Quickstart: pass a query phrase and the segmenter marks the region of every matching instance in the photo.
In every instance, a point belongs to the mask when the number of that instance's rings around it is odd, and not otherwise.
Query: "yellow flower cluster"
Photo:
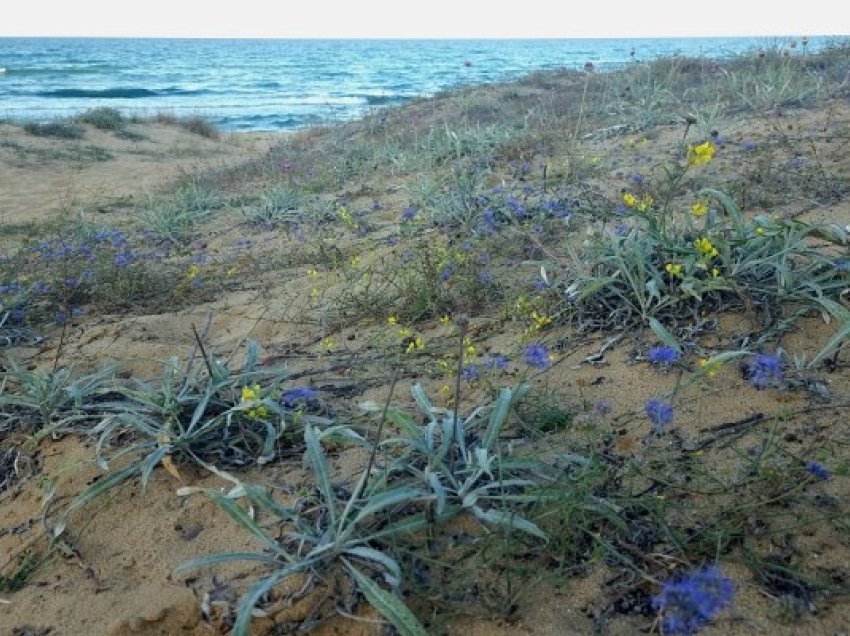
[[[201,270],[200,265],[194,264],[189,267],[185,278],[187,282],[192,281],[196,279]]]
[[[709,208],[708,204],[704,201],[698,200],[692,205],[691,209],[691,213],[695,218],[699,218],[703,216],[708,212]]]
[[[625,193],[622,198],[624,205],[630,209],[635,209],[642,212],[649,210],[652,206],[653,200],[651,196],[647,194],[640,198],[640,199],[631,193]]]
[[[402,341],[402,346],[406,341],[405,353],[410,354],[417,350],[422,350],[424,347],[424,341],[420,334],[414,335],[412,330],[408,327],[400,327],[397,332],[398,336]],[[395,324],[397,323],[390,322],[390,324]],[[395,316],[391,316],[392,319]]]
[[[257,402],[261,399],[261,389],[258,383],[248,386],[243,386],[241,390],[241,404]],[[265,405],[259,404],[248,409],[246,413],[248,418],[257,420],[267,418],[269,413]]]
[[[410,340],[406,348],[405,353],[409,354],[416,350],[420,350],[424,348],[424,339],[418,335]]]
[[[339,206],[337,211],[340,218],[346,226],[350,229],[357,229],[357,224],[352,214],[343,206]]]
[[[718,256],[719,252],[707,237],[702,237],[694,241],[694,245],[700,252],[703,256],[704,259],[709,260]]]
[[[690,166],[696,166],[710,163],[712,160],[717,148],[712,142],[708,141],[696,146],[688,146],[687,161]]]
[[[667,263],[665,266],[665,271],[671,276],[682,278],[683,274],[683,265],[679,263]]]

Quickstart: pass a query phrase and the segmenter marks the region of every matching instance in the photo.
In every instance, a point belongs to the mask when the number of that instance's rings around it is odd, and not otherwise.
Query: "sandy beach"
[[[361,121],[293,133],[200,135],[169,121],[127,121],[112,131],[83,122],[72,140],[0,122],[0,244],[5,255],[2,284],[30,290],[26,301],[7,293],[2,310],[27,311],[3,324],[3,420],[0,431],[0,633],[20,635],[225,634],[232,628],[239,599],[269,568],[246,561],[175,572],[181,562],[220,552],[270,553],[203,489],[227,493],[237,481],[259,485],[319,527],[322,490],[305,455],[304,420],[346,426],[374,441],[387,400],[425,426],[410,389],[420,383],[434,404],[465,417],[497,400],[499,389],[529,383],[532,395],[514,404],[500,436],[498,459],[530,457],[548,463],[560,490],[586,498],[509,508],[545,531],[548,539],[465,512],[397,542],[402,581],[394,591],[432,634],[660,634],[663,617],[651,604],[665,582],[717,561],[736,594],[700,634],[843,634],[850,626],[850,433],[846,421],[850,382],[839,318],[850,309],[835,277],[849,248],[803,227],[830,226],[837,238],[850,224],[850,123],[845,48],[807,69],[845,68],[845,81],[754,102],[741,87],[709,103],[675,101],[738,73],[769,81],[767,68],[678,61],[628,73],[540,73],[514,83],[465,89],[376,112]],[[261,596],[250,633],[396,634],[338,564],[301,572]],[[117,385],[158,387],[173,356],[178,389],[211,375],[216,360],[235,378],[213,392],[233,408],[227,427],[259,430],[255,446],[235,434],[201,450],[176,443],[196,404],[182,393],[167,432],[103,427],[119,420]],[[647,298],[586,301],[570,284],[602,273],[604,244],[642,233],[667,214],[684,239],[657,243],[660,290],[641,284]],[[57,406],[45,422],[25,373],[79,377],[109,368],[103,388]],[[370,460],[368,443],[322,440],[341,510]],[[138,459],[121,451],[147,440],[158,455],[143,490],[138,474],[65,513],[80,494]],[[764,291],[778,267],[771,244],[787,249],[788,278],[805,269],[835,305],[803,302],[804,282],[784,295]],[[281,542],[288,526],[263,507],[235,497],[268,536]],[[645,405],[655,398],[673,406],[672,423],[658,424]],[[261,452],[265,418],[282,424],[271,453]],[[736,226],[710,191],[726,192],[742,215]],[[614,289],[634,268],[607,271],[599,288]],[[369,531],[390,525],[399,503],[370,520]],[[250,363],[249,340],[261,345],[254,375],[236,375]],[[752,265],[725,266],[761,240]],[[670,336],[678,348],[668,361],[654,359]],[[389,590],[388,574],[375,565],[373,581]],[[379,452],[376,466],[387,467],[398,449]],[[400,417],[383,429],[384,439],[398,434]],[[718,208],[714,230],[702,224]],[[822,481],[809,461],[829,470]],[[486,438],[486,420],[473,439]]]

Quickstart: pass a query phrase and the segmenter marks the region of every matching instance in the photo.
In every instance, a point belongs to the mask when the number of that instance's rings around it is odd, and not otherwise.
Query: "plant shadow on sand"
[[[846,44],[817,53],[783,46],[729,60],[668,58],[608,73],[546,72],[505,84],[466,88],[378,111],[358,121],[279,136],[226,136],[202,121],[132,120],[102,108],[71,121],[3,126],[0,201],[12,201],[0,227],[0,345],[4,350],[0,402],[0,625],[17,634],[274,634],[278,633],[419,634],[840,633],[850,622],[850,453],[846,418],[850,387],[844,344],[850,332],[848,226],[850,114]]]

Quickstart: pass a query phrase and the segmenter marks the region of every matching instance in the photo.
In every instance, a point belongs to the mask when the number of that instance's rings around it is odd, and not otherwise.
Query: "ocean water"
[[[766,40],[753,38],[500,40],[331,40],[0,38],[0,110],[0,118],[19,120],[47,120],[69,116],[93,107],[110,106],[128,114],[150,115],[162,110],[178,116],[203,115],[225,130],[246,131],[286,130],[358,117],[366,111],[454,87],[511,79],[537,70],[562,68],[581,69],[589,61],[602,72],[636,61],[646,61],[669,55],[725,57],[767,46],[790,46],[792,37]],[[829,43],[823,38],[809,38],[808,50],[815,50]]]

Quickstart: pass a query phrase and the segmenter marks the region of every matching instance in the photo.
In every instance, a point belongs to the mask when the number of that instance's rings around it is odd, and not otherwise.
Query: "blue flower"
[[[646,356],[651,364],[668,365],[677,361],[679,357],[678,353],[674,348],[667,346],[655,346],[648,349]]]
[[[549,356],[546,347],[539,343],[534,343],[527,346],[525,352],[525,360],[530,366],[541,369],[545,369],[549,367],[550,363]]]
[[[403,221],[412,221],[417,213],[417,208],[414,206],[409,206],[402,211],[401,217]]]
[[[123,251],[115,254],[114,259],[114,263],[116,267],[121,268],[125,268],[134,261],[135,257],[131,251]]]
[[[502,355],[496,355],[490,357],[484,364],[488,369],[493,370],[503,370],[507,367],[508,361],[506,357]]]
[[[682,579],[663,584],[661,592],[652,599],[652,608],[663,613],[663,633],[668,634],[692,634],[704,627],[717,613],[731,605],[735,591],[731,580],[725,577],[720,569],[712,565],[701,569]]]
[[[308,387],[299,387],[297,388],[291,389],[283,394],[281,398],[281,402],[284,407],[291,409],[304,406],[309,402],[315,399],[318,394],[316,390]]]
[[[750,382],[758,389],[763,389],[773,384],[777,384],[783,380],[783,373],[780,361],[778,357],[767,354],[757,354],[747,370],[747,376]]]
[[[830,473],[828,469],[820,463],[813,460],[806,461],[805,467],[806,471],[819,480],[824,481],[830,479]]]
[[[661,432],[673,420],[674,414],[673,409],[670,403],[656,398],[649,399],[645,406],[645,412],[655,428],[657,432]]]
[[[480,372],[478,368],[475,364],[470,364],[465,366],[464,366],[461,372],[461,376],[465,381],[470,382],[480,379]]]

